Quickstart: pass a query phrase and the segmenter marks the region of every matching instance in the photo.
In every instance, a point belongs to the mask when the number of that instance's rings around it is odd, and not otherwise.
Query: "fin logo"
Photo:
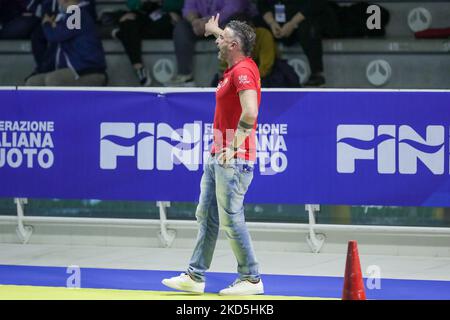
[[[103,122],[100,127],[100,168],[106,170],[113,170],[117,169],[117,162],[119,157],[136,157],[137,170],[155,170],[168,171],[173,170],[174,165],[183,164],[189,171],[198,171],[201,160],[202,122],[185,123],[182,129],[174,129],[169,125],[165,123],[121,123]]]
[[[377,126],[371,125],[344,125],[337,126],[337,172],[350,174],[356,172],[356,165],[358,161],[369,160],[376,160],[378,173],[383,174],[417,174],[418,159],[435,175],[444,175],[445,159],[445,127],[437,125],[430,125],[426,127],[426,135],[424,138],[411,127],[407,125],[381,125]]]

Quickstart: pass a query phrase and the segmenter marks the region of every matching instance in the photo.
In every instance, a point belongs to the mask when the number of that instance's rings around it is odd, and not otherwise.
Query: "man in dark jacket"
[[[46,38],[51,45],[56,45],[56,51],[54,55],[54,70],[50,72],[37,74],[31,77],[27,80],[27,85],[68,86],[98,86],[105,85],[106,79],[106,64],[105,57],[101,41],[97,35],[94,20],[89,12],[89,3],[85,1],[73,0],[58,0],[59,4],[64,11],[57,16],[51,17],[45,14],[42,24],[43,30]],[[81,21],[80,28],[69,28],[67,22],[71,15],[66,13],[67,8],[72,5],[77,5],[80,9],[80,15]]]
[[[48,72],[53,70],[57,45],[49,43],[45,36],[42,25],[38,25],[31,34],[31,43],[32,51],[36,64],[36,68],[32,74]],[[55,17],[59,14],[59,7],[58,0],[28,0],[27,10],[32,13],[41,21],[44,16]],[[88,4],[87,8],[93,19],[96,20],[95,0],[87,0]]]
[[[303,50],[309,61],[311,71],[311,75],[305,86],[321,86],[325,84],[325,79],[323,75],[323,57],[322,40],[319,21],[319,18],[325,8],[326,1],[322,0],[258,0],[258,9],[264,20],[276,39],[287,45],[298,43],[302,46]]]

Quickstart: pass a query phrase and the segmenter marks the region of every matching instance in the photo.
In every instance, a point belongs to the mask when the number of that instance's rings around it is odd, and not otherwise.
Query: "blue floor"
[[[129,270],[113,269],[81,268],[81,288],[93,288],[139,290],[173,291],[161,284],[161,279],[177,275],[180,271]],[[305,276],[281,275],[262,275],[266,295],[273,295],[332,298],[341,298],[343,283],[343,278],[339,277]],[[381,289],[366,289],[367,299],[432,300],[450,300],[450,281],[409,280],[391,279],[381,279]],[[66,273],[67,268],[61,267],[21,266],[9,265],[0,265],[0,284],[7,285],[20,285],[65,287],[67,279],[71,274]],[[207,273],[206,292],[216,293],[234,281],[236,275],[229,273],[212,273]]]

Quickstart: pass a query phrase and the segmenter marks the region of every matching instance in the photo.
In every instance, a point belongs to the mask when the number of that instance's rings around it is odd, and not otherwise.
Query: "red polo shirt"
[[[234,133],[237,128],[242,112],[239,96],[239,91],[251,89],[250,90],[257,90],[258,108],[259,108],[261,97],[261,84],[259,71],[257,65],[250,57],[247,57],[224,71],[223,79],[219,83],[216,90],[216,106],[214,120],[214,137],[211,152],[213,154],[220,151],[223,147],[228,146],[232,143],[234,137]],[[250,135],[241,146],[237,154],[237,157],[255,162],[256,156],[255,131],[258,122],[255,121],[254,127]]]

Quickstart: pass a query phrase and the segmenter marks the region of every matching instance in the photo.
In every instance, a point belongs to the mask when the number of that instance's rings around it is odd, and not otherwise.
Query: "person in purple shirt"
[[[183,18],[174,26],[174,43],[178,69],[178,73],[169,84],[169,86],[194,86],[193,71],[193,63],[195,43],[198,39],[202,38],[205,32],[205,25],[210,18],[220,12],[220,26],[223,26],[232,19],[233,16],[244,13],[253,15],[255,9],[250,0],[185,0],[182,12]]]

